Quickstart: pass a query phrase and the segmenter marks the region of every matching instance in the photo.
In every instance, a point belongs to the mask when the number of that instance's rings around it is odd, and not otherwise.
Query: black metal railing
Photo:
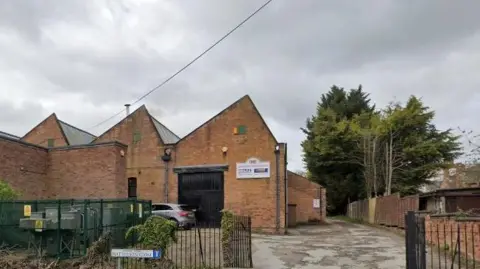
[[[0,245],[6,247],[11,251],[23,251],[38,258],[48,257],[53,258],[70,259],[86,255],[87,249],[103,235],[108,232],[112,237],[111,242],[114,247],[128,247],[136,242],[125,239],[125,233],[131,227],[144,222],[151,214],[151,201],[131,199],[79,200],[70,199],[68,200],[41,200],[19,201],[0,201]]]
[[[166,250],[162,251],[162,258],[158,260],[135,258],[120,258],[111,262],[110,265],[119,263],[122,269],[150,268],[148,264],[161,263],[161,267],[157,268],[194,269],[235,268],[253,268],[251,241],[251,221],[250,217],[244,216],[234,216],[233,226],[228,237],[224,237],[225,230],[221,228],[218,222],[206,222],[198,223],[190,229],[180,229],[176,231],[177,241]]]

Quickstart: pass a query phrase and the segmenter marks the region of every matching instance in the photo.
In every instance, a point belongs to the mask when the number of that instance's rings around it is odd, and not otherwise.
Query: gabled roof
[[[149,114],[150,117],[160,137],[164,144],[173,144],[177,143],[180,139],[180,137],[178,136],[152,116]]]
[[[144,109],[149,117],[150,121],[154,127],[160,140],[165,144],[173,144],[177,143],[180,139],[179,136],[178,136],[152,116],[151,115],[145,105],[142,105],[132,112],[129,115],[122,119],[117,123],[99,136],[97,138],[101,137],[123,122],[125,120],[131,117],[135,114],[142,109]],[[95,138],[94,140],[91,142],[95,142]]]
[[[76,127],[73,126],[63,121],[57,119],[58,123],[64,134],[66,140],[67,140],[68,144],[72,146],[77,145],[81,145],[88,144],[93,141],[96,137],[96,136]]]
[[[278,143],[278,141],[269,127],[266,123],[264,119],[252,100],[248,94],[247,94],[236,101],[227,107],[211,118],[198,127],[196,128],[188,134],[181,138],[178,142],[179,142],[185,139],[195,133],[195,132],[211,122],[216,118],[232,108],[244,100],[246,100],[250,102],[253,108],[261,120],[267,130],[268,131],[275,142],[276,143]]]
[[[12,139],[19,140],[20,138],[20,137],[4,132],[0,131],[0,137],[4,137]]]
[[[46,118],[24,135],[21,139],[25,138],[29,134],[34,130],[45,122],[48,118],[53,117],[59,127],[63,137],[69,146],[82,145],[87,144],[94,140],[97,137],[83,130],[58,119],[55,113],[53,113]]]

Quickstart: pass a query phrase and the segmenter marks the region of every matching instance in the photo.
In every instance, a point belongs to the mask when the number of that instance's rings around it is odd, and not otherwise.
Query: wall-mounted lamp
[[[162,160],[165,162],[169,162],[171,159],[171,150],[170,148],[166,148],[164,151],[164,155],[162,156]]]
[[[120,150],[120,156],[123,157],[125,156],[125,154],[124,150]]]
[[[223,146],[221,150],[222,150],[223,157],[224,155],[225,157],[228,151],[228,147],[224,146],[224,148]]]
[[[277,144],[275,147],[274,153],[275,152],[277,155],[280,151],[280,146]]]

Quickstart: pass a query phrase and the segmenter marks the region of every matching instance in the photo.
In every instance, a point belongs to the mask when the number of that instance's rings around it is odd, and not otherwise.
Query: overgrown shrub
[[[147,249],[158,249],[162,251],[162,257],[158,260],[149,260],[145,261],[145,268],[158,268],[167,269],[174,268],[173,262],[168,259],[166,255],[168,249],[172,244],[177,242],[176,230],[177,228],[176,223],[159,216],[151,216],[144,222],[146,223],[135,226],[129,228],[126,234],[127,239],[136,235],[138,243],[137,243],[136,247]]]
[[[222,233],[221,235],[224,267],[228,268],[233,266],[234,260],[233,252],[232,239],[234,227],[234,214],[227,210],[223,210],[222,212],[221,227]]]
[[[168,247],[172,244],[177,242],[176,229],[176,223],[172,221],[159,216],[150,216],[143,224],[137,225],[129,228],[126,234],[127,239],[133,236],[138,236],[138,245],[143,248],[152,249],[161,249],[164,254]]]
[[[9,184],[4,181],[0,179],[0,201],[10,200],[14,200],[19,198],[20,194],[12,188]]]

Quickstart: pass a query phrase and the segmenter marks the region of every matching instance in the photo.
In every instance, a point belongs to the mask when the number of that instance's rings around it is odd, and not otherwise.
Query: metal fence
[[[229,235],[225,235],[218,223],[198,223],[192,228],[188,230],[177,230],[177,242],[171,246],[163,253],[164,258],[159,261],[135,258],[122,258],[118,261],[113,261],[109,264],[116,264],[117,268],[128,269],[161,268],[170,268],[181,269],[185,268],[192,269],[237,268],[253,268],[252,258],[251,227],[251,219],[247,216],[234,216],[233,221],[233,225]],[[160,262],[163,267],[149,267],[149,263],[155,262]],[[103,268],[112,268],[106,266]]]
[[[112,238],[111,242],[113,247],[125,247],[135,243],[135,239],[125,240],[125,234],[129,227],[142,223],[151,215],[151,201],[128,199],[113,199],[109,200],[43,200],[21,201],[0,201],[0,245],[12,247],[19,251],[23,250],[38,257],[70,258],[83,256],[87,253],[87,248],[103,234],[108,231]]]
[[[406,226],[406,247],[407,269],[426,269],[449,268],[453,269],[470,268],[480,268],[480,228],[478,224],[479,217],[470,217],[464,218],[456,216],[433,218],[429,216],[426,217],[417,212],[408,212],[405,218]]]

